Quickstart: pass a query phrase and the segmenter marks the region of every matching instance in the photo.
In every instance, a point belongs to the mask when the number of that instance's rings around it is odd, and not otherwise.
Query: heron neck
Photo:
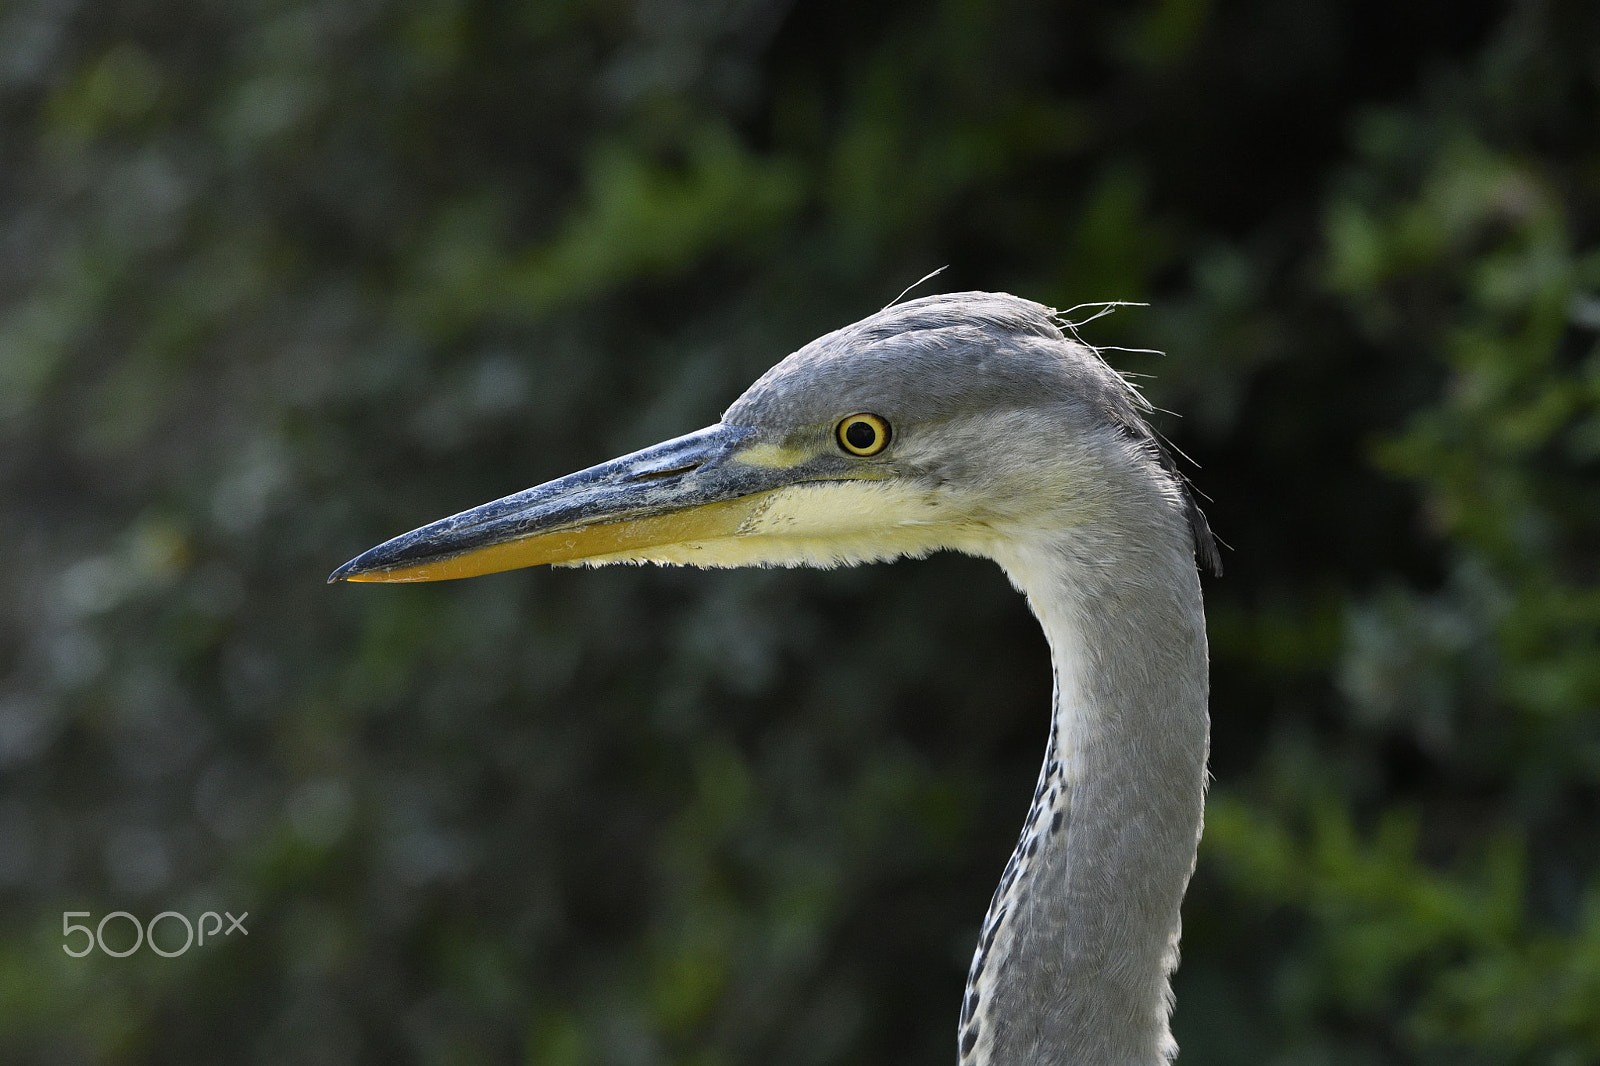
[[[962,1010],[962,1066],[1053,1066],[1070,1064],[1157,1064],[1177,1054],[1169,1031],[1170,975],[1177,965],[1180,904],[1193,869],[1202,816],[1208,736],[1208,665],[1198,578],[1187,543],[1151,544],[1147,538],[1112,538],[1086,552],[1084,543],[1027,546],[999,560],[1041,621],[1050,645],[1055,682],[1050,738],[1036,793],[1019,841],[985,919]]]

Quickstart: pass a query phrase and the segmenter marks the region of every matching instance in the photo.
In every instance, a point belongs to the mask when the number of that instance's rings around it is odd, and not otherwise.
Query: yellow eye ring
[[[869,413],[859,413],[847,417],[840,421],[836,429],[836,437],[840,447],[850,454],[863,457],[876,455],[887,447],[891,439],[891,430],[887,421],[877,415]]]

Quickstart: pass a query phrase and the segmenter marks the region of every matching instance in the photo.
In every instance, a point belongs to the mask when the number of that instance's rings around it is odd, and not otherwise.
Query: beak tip
[[[327,579],[328,584],[338,583],[348,581],[357,569],[356,564],[357,560],[351,560],[341,566],[331,573]]]

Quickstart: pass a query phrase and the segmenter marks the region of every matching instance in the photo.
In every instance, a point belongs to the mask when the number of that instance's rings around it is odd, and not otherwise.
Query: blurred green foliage
[[[997,570],[959,557],[836,573],[523,572],[433,588],[324,587],[322,575],[366,546],[436,517],[709,422],[761,370],[813,336],[870,313],[935,265],[940,287],[1005,289],[1065,308],[1096,299],[1147,301],[1088,328],[1112,353],[1162,407],[1231,553],[1207,592],[1214,652],[1215,787],[1187,918],[1175,1024],[1185,1063],[1587,1063],[1600,1058],[1600,8],[1580,0],[1386,6],[1310,0],[785,5],[767,0],[260,0],[248,3],[16,0],[0,9],[0,666],[0,1059],[34,1063],[389,1062],[712,1065],[948,1062],[970,943],[1033,786],[1050,690],[1042,638]],[[67,957],[58,924],[66,912],[249,911],[248,932],[167,957]]]

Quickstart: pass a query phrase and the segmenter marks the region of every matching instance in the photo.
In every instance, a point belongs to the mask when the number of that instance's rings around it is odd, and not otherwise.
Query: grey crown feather
[[[1179,490],[1199,566],[1219,577],[1223,571],[1217,541],[1186,477],[1142,415],[1153,408],[1140,392],[1109,365],[1098,350],[1078,337],[1073,326],[1052,308],[1008,294],[976,291],[932,295],[899,303],[817,339],[764,375],[723,417],[742,423],[779,409],[809,406],[816,394],[794,386],[794,379],[821,364],[832,364],[834,387],[845,394],[868,385],[879,369],[867,355],[877,351],[903,366],[903,358],[928,345],[959,349],[975,341],[978,348],[1016,352],[1060,345],[1071,346],[1084,373],[1076,375],[1082,397],[1108,424],[1145,450]],[[919,401],[934,408],[950,398],[940,395],[938,377],[919,382]],[[1010,368],[993,365],[990,371],[1006,377]],[[1020,379],[1010,383],[1024,391],[1031,383]]]

